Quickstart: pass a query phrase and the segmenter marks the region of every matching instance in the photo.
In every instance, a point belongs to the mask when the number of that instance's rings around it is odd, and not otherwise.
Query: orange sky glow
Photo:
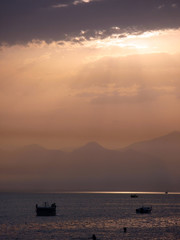
[[[79,146],[89,141],[96,141],[107,147],[112,148],[124,146],[136,141],[147,139],[176,130],[180,130],[180,103],[179,99],[180,85],[180,47],[179,43],[180,35],[180,29],[165,30],[145,32],[141,34],[128,34],[121,38],[117,33],[103,39],[99,38],[93,38],[89,40],[84,39],[81,43],[68,41],[62,43],[55,41],[48,43],[34,40],[24,45],[5,45],[1,47],[0,55],[1,97],[0,105],[1,111],[1,133],[0,144],[3,148],[28,144],[37,143],[48,148],[65,148]]]

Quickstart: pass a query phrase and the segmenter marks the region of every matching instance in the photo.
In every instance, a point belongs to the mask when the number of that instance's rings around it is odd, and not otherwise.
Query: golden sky
[[[1,111],[0,132],[0,146],[4,148],[36,143],[48,148],[69,148],[79,146],[90,141],[96,141],[109,148],[118,148],[140,140],[149,139],[175,130],[180,131],[180,40],[180,27],[161,27],[137,31],[133,30],[129,31],[126,25],[122,33],[118,24],[111,26],[111,33],[99,28],[94,35],[87,37],[87,32],[84,27],[78,34],[59,40],[53,35],[52,40],[48,41],[41,36],[32,38],[26,41],[26,36],[30,33],[28,32],[17,39],[18,34],[14,33],[15,39],[10,35],[10,24],[6,23],[4,33],[0,50],[0,107]],[[51,4],[51,11],[71,9],[89,5],[101,4],[102,1],[71,1],[67,4]],[[166,9],[165,4],[156,5],[156,10],[160,12]],[[177,11],[178,5],[174,2],[169,5],[172,11]],[[73,31],[67,25],[67,30]],[[20,26],[16,23],[17,31]]]
[[[34,41],[26,45],[2,46],[0,60],[1,91],[1,134],[0,145],[7,146],[36,143],[51,148],[71,147],[78,146],[89,141],[97,141],[107,147],[116,147],[125,145],[135,141],[151,138],[175,130],[180,130],[180,103],[179,99],[180,81],[180,46],[177,42],[180,38],[180,29],[175,30],[153,31],[137,35],[128,35],[120,39],[115,36],[99,39],[85,40],[82,44],[67,42],[62,45],[55,41],[49,44],[42,41]]]

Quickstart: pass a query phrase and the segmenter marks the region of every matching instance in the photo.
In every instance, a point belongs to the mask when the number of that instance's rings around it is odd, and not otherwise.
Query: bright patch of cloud
[[[161,9],[165,7],[164,3],[163,5],[159,5],[158,8],[159,9]]]
[[[68,4],[56,4],[58,5],[54,5],[51,7],[56,8],[61,8],[68,7]]]
[[[158,53],[162,52],[171,53],[175,53],[180,52],[180,45],[178,44],[178,40],[180,37],[180,29],[176,29],[178,30],[173,30],[155,31],[140,33],[131,34],[125,33],[110,33],[110,35],[102,37],[104,33],[103,31],[97,32],[95,36],[90,38],[86,38],[86,32],[84,31],[77,37],[69,39],[69,43],[75,44],[77,48],[79,43],[82,48],[91,49],[95,49],[102,54],[95,54],[96,60],[104,56],[117,56],[121,55],[140,54]],[[86,58],[90,58],[89,54]]]
[[[72,3],[75,5],[81,4],[84,3],[89,3],[95,1],[101,1],[99,0],[76,0]]]
[[[179,6],[175,3],[174,3],[170,6],[173,8],[177,8]]]

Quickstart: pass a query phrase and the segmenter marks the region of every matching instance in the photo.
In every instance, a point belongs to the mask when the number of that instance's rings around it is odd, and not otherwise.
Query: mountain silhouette
[[[94,152],[106,150],[104,147],[99,144],[95,142],[90,142],[86,144],[79,148],[74,150],[74,152],[92,152],[90,153]]]
[[[164,161],[169,162],[167,161],[175,162],[179,161],[180,151],[180,132],[176,131],[168,134],[167,135],[155,138],[154,139],[136,143],[131,145],[126,148],[129,149],[133,149],[139,152],[141,152],[149,154],[157,157],[163,160]]]
[[[146,141],[133,144],[120,151],[107,149],[95,142],[91,142],[71,152],[65,152],[58,150],[49,150],[37,145],[31,145],[18,149],[10,151],[4,151],[0,150],[0,191],[17,191],[58,191],[62,190],[73,191],[93,190],[114,191],[168,191],[179,191],[180,185],[180,165],[179,161],[180,151],[180,132],[173,132],[173,133]]]

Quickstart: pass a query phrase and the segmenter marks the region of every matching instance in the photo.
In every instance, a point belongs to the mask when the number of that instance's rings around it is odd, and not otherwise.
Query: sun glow
[[[87,51],[91,50],[91,55],[88,51],[88,59],[91,60],[93,55],[94,55],[94,59],[98,59],[102,57],[109,56],[123,56],[135,54],[141,54],[162,53],[167,53],[174,54],[180,51],[180,46],[178,42],[180,38],[180,29],[175,30],[171,29],[172,30],[151,31],[149,32],[129,34],[127,33],[124,34],[114,33],[106,37],[102,38],[103,31],[98,35],[101,37],[92,37],[87,40],[83,35],[86,32],[81,32],[83,36],[73,38],[68,42],[66,42],[66,47],[73,50],[81,48],[81,51]],[[58,47],[63,49],[63,45]],[[92,55],[92,48],[94,53],[96,53]]]
[[[67,41],[54,41],[50,43],[46,43],[45,41],[34,40],[30,42],[25,46],[19,45],[14,45],[13,47],[5,46],[1,46],[1,58],[5,56],[5,52],[9,55],[15,55],[17,51],[19,54],[28,53],[28,59],[24,62],[29,63],[37,59],[38,54],[40,62],[51,58],[51,57],[56,55],[59,59],[63,59],[65,60],[68,55],[68,60],[74,56],[77,60],[77,54],[78,56],[78,60],[85,59],[82,61],[87,61],[87,59],[98,59],[105,56],[122,56],[136,54],[162,53],[168,53],[172,54],[180,52],[180,47],[179,43],[180,35],[180,29],[175,30],[171,30],[157,31],[145,32],[141,34],[125,34],[122,36],[119,34],[113,34],[108,36],[104,38],[90,38],[88,41],[84,36],[78,37],[77,36]]]
[[[178,44],[173,44],[173,42],[180,38],[180,29],[177,30],[173,30],[155,31],[147,32],[140,34],[127,34],[126,36],[122,37],[121,38],[119,34],[114,34],[104,39],[98,39],[87,43],[87,46],[93,46],[97,48],[114,48],[112,47],[124,48],[128,49],[128,54],[131,54],[135,52],[133,51],[138,51],[138,53],[142,53],[142,54],[146,53],[165,52],[169,52],[174,53],[178,51],[180,51],[180,47],[177,49]]]

